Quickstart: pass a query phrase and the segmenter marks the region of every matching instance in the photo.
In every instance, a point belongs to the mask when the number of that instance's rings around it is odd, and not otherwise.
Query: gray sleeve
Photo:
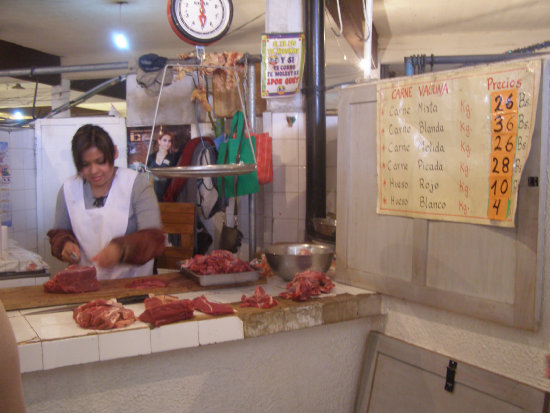
[[[66,204],[64,195],[63,186],[61,186],[60,190],[59,190],[56,203],[54,224],[53,228],[56,229],[72,230],[72,227],[68,211]]]
[[[130,220],[134,219],[137,225],[136,230],[155,228],[161,229],[162,228],[159,208],[157,199],[152,186],[146,174],[139,174],[136,178],[132,189],[131,200],[131,215]],[[128,229],[127,233],[130,233],[130,227]]]

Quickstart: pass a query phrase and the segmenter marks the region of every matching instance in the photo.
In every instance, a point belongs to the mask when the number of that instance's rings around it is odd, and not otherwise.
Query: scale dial
[[[187,42],[194,45],[208,45],[222,38],[227,32],[231,24],[233,13],[233,5],[231,0],[168,0],[167,10],[168,18],[171,27],[178,37]]]

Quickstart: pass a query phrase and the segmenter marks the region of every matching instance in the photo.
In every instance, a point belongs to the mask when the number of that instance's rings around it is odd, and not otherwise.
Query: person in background
[[[0,412],[13,413],[25,413],[26,411],[23,395],[22,384],[19,363],[19,357],[16,340],[8,318],[3,305],[0,300],[0,394]]]
[[[146,176],[130,169],[115,167],[114,162],[118,155],[118,151],[108,133],[99,126],[88,124],[79,128],[72,139],[72,156],[78,173],[65,181],[58,194],[56,207],[54,228],[47,232],[50,242],[52,255],[71,264],[90,265],[95,263],[99,280],[143,276],[153,274],[153,259],[164,251],[164,235],[161,229],[159,206],[150,182]]]
[[[177,165],[179,155],[175,147],[175,137],[173,133],[169,132],[162,132],[161,130],[158,140],[154,141],[153,153],[150,154],[147,160],[147,167],[152,168],[172,167]],[[170,182],[170,178],[158,177],[154,176],[154,189],[158,201],[162,201],[162,198]]]

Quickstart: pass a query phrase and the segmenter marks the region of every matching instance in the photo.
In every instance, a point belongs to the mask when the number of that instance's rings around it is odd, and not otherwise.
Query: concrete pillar
[[[274,242],[304,242],[305,223],[305,173],[306,169],[305,158],[305,117],[302,94],[298,94],[293,97],[267,99],[267,110],[263,116],[263,130],[269,132],[273,139],[273,155],[274,177],[273,183],[263,186],[264,216],[264,244],[268,245]],[[302,0],[266,0],[265,33],[297,33],[305,31],[303,11],[304,7]]]
[[[303,5],[302,0],[266,0],[265,28],[267,33],[296,33],[304,31]],[[298,94],[293,97],[285,98],[273,98],[267,100],[267,111],[274,112],[303,112],[302,94]]]

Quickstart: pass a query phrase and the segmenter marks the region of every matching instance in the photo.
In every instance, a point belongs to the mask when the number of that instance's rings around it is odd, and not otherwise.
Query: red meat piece
[[[233,255],[230,251],[224,250],[214,250],[208,255],[197,254],[192,258],[186,260],[182,263],[182,267],[188,270],[201,275],[234,273],[254,271],[248,262],[243,261]]]
[[[208,301],[204,295],[194,298],[192,302],[195,309],[199,311],[210,315],[214,315],[233,314],[235,310],[233,307],[227,304],[217,303],[212,302]]]
[[[330,292],[335,285],[324,273],[309,270],[304,272],[296,274],[292,281],[288,282],[286,286],[287,291],[283,292],[278,295],[282,298],[288,298],[297,301],[304,301],[308,299],[312,296],[317,296],[321,294]]]
[[[153,307],[159,305],[165,304],[169,302],[178,301],[179,299],[178,297],[170,295],[157,295],[145,299],[144,301],[145,309],[148,309]]]
[[[182,320],[185,320],[193,317],[194,313],[193,303],[189,299],[180,300],[176,297],[164,295],[166,296],[157,296],[149,298],[144,301],[146,310],[138,317],[140,321],[153,324],[156,327]]]
[[[141,279],[137,279],[130,282],[125,285],[126,288],[145,289],[152,288],[167,287],[170,282],[156,278],[143,278]]]
[[[278,305],[278,303],[272,296],[268,295],[265,291],[261,286],[257,286],[252,296],[248,297],[243,294],[241,298],[241,302],[240,307],[254,307],[266,309]]]
[[[79,326],[83,328],[92,329],[103,330],[124,327],[132,324],[135,320],[135,316],[132,310],[125,308],[114,299],[109,300],[97,299],[76,308],[73,312],[73,318]]]
[[[287,291],[280,293],[279,297],[287,299],[291,299],[295,301],[305,301],[309,299],[313,295],[318,295],[320,293],[314,294],[314,287],[310,280],[304,278],[297,281],[287,284]]]
[[[96,291],[100,289],[100,286],[96,274],[96,268],[93,266],[70,265],[65,269],[59,272],[51,279],[43,284],[45,292],[56,293],[78,293]]]

